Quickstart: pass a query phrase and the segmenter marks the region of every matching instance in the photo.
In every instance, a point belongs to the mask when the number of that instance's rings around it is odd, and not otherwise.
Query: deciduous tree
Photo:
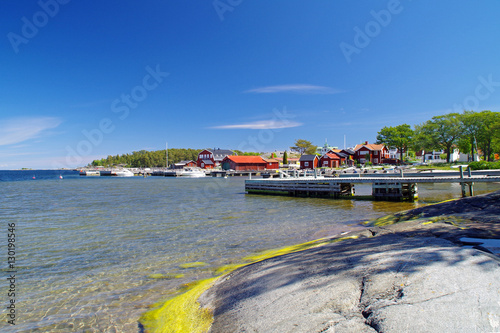
[[[451,152],[454,145],[456,145],[460,137],[460,133],[461,127],[458,113],[452,113],[440,116],[436,116],[419,126],[416,126],[418,144],[424,149],[436,149],[436,148],[445,150],[447,157],[447,162],[450,163]]]
[[[303,139],[299,139],[295,141],[295,146],[290,147],[291,151],[295,151],[301,155],[306,154],[314,154],[316,150],[317,147],[314,145],[309,141]]]
[[[385,127],[381,129],[378,133],[377,138],[377,144],[384,144],[389,147],[398,149],[400,154],[400,161],[403,162],[403,154],[408,151],[409,146],[414,135],[414,131],[412,130],[410,125],[406,124],[402,124],[394,127]]]

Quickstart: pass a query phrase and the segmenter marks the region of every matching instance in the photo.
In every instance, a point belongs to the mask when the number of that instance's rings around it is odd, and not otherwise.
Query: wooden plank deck
[[[476,175],[469,176],[419,177],[389,177],[385,178],[360,176],[354,177],[294,177],[267,179],[249,179],[245,181],[245,190],[249,193],[300,196],[313,196],[339,198],[340,197],[352,197],[354,194],[354,184],[372,184],[372,198],[379,200],[414,200],[418,198],[417,187],[417,183],[458,183],[462,184],[462,195],[465,196],[465,186],[468,184],[470,195],[473,195],[472,187],[474,183],[485,182],[500,182],[500,176]]]

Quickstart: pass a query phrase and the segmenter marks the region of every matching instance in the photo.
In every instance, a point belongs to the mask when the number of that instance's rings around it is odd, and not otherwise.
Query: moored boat
[[[177,176],[182,177],[192,178],[196,178],[205,177],[206,175],[204,170],[196,168],[184,168],[183,170],[177,173]]]
[[[122,177],[133,177],[134,175],[135,174],[131,171],[127,169],[120,169],[115,171],[115,170],[111,172],[111,176]]]

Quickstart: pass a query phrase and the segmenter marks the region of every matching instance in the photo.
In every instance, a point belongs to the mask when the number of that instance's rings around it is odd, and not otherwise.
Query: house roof
[[[325,156],[330,158],[333,159],[340,159],[341,157],[338,153],[330,152],[325,154],[320,158],[326,157]]]
[[[203,163],[207,165],[212,165],[215,164],[211,161],[213,160],[205,159],[201,161],[203,162]]]
[[[363,147],[365,147],[370,150],[375,151],[379,151],[381,150],[386,146],[382,144],[359,144],[355,146],[354,151],[357,151]]]
[[[260,156],[239,156],[234,155],[230,156],[227,156],[226,159],[228,159],[236,163],[254,163],[252,164],[259,163],[265,163],[264,159]]]
[[[221,149],[220,148],[216,149],[206,149],[206,150],[211,152],[212,153],[216,156],[221,156],[234,155],[235,153],[233,151],[225,149]]]
[[[184,160],[182,161],[181,161],[177,163],[174,164],[177,165],[185,165],[189,163],[197,163],[191,160]]]
[[[317,155],[302,155],[299,160],[300,161],[312,161],[317,158]]]
[[[354,155],[355,151],[351,148],[347,148],[340,151],[344,152],[343,153],[347,154]]]
[[[279,163],[279,160],[272,158],[263,158],[264,161],[268,163]]]

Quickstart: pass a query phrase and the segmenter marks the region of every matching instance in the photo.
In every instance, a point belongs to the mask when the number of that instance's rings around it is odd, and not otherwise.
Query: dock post
[[[314,169],[314,178],[317,178],[317,169]]]
[[[466,197],[466,183],[462,182],[461,183],[460,182],[461,186],[462,197]],[[460,175],[460,177],[463,181],[464,177],[463,167],[461,164],[459,167]]]
[[[253,173],[249,172],[249,180],[253,179],[251,178],[252,174]]]
[[[472,182],[470,183],[469,184],[469,194],[470,196],[474,196],[474,192],[473,187],[474,183]]]
[[[404,173],[403,169],[400,169],[400,175],[402,179],[404,177]]]

